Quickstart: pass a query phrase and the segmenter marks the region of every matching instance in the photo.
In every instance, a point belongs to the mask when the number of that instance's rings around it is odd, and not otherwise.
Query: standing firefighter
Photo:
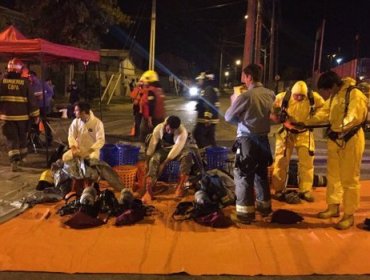
[[[27,136],[29,120],[34,119],[38,124],[39,118],[39,109],[35,98],[30,89],[28,79],[21,77],[21,73],[24,66],[21,60],[14,58],[8,62],[8,73],[7,77],[1,80],[0,91],[0,119],[4,121],[3,129],[3,133],[7,140],[8,154],[11,164],[12,172],[20,171],[19,164],[23,158],[25,158],[27,154]]]
[[[202,72],[196,79],[200,88],[200,97],[196,106],[196,110],[198,114],[197,118],[197,122],[193,132],[193,136],[199,148],[203,148],[207,146],[216,146],[216,142],[215,137],[216,126],[219,121],[218,114],[220,104],[219,101],[219,93],[218,89],[213,86],[214,80],[214,74],[207,74],[206,72]]]
[[[313,131],[305,128],[300,130],[288,128],[284,124],[288,119],[294,122],[304,122],[309,116],[314,114],[317,109],[322,107],[325,101],[319,94],[309,89],[304,81],[298,81],[288,90],[277,95],[274,105],[272,119],[277,122],[281,122],[282,126],[276,135],[274,169],[272,179],[272,185],[275,191],[277,197],[281,197],[284,190],[290,159],[294,148],[296,149],[298,158],[299,182],[299,186],[300,198],[309,202],[313,202],[314,198],[312,194],[312,188],[314,172],[314,164],[313,166],[315,145]]]
[[[149,70],[144,72],[139,82],[143,84],[143,94],[140,100],[140,108],[142,115],[142,119],[140,127],[140,142],[144,143],[147,135],[152,132],[154,128],[160,123],[164,121],[166,114],[164,104],[164,93],[159,82],[158,74],[154,70]]]

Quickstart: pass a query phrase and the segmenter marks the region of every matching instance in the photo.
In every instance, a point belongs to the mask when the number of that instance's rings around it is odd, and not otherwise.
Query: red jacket
[[[140,101],[140,100],[142,97],[144,91],[142,87],[137,86],[131,91],[130,96],[132,101],[134,105],[139,105]]]
[[[165,96],[163,91],[161,88],[152,86],[148,86],[144,92],[142,97],[140,101],[140,108],[144,118],[147,119],[151,117],[156,120],[164,120],[166,114],[164,104],[164,98]]]

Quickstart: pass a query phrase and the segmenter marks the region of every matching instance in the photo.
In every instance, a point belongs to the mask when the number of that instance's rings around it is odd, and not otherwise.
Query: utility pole
[[[261,11],[262,9],[261,0],[258,0],[257,5],[257,12],[255,36],[254,55],[254,63],[259,64],[260,64],[260,60],[261,54],[260,55],[261,49],[261,34],[262,28]]]
[[[323,46],[324,37],[325,27],[326,20],[324,18],[322,22],[321,33],[321,37],[319,53],[318,64],[318,73],[320,73],[321,69],[322,52]]]
[[[244,46],[243,61],[242,65],[243,69],[249,64],[253,61],[253,51],[254,35],[255,25],[256,5],[256,1],[258,0],[247,0],[248,4],[247,9],[247,13],[246,28]]]
[[[223,75],[222,77],[223,73],[223,46],[221,45],[220,55],[219,70],[219,88],[221,89],[223,86]],[[223,44],[222,41],[221,44]]]
[[[156,0],[152,0],[152,4],[151,23],[150,44],[149,51],[149,65],[148,69],[150,70],[154,70],[155,66],[155,46],[156,26]]]
[[[272,16],[271,20],[270,37],[270,51],[269,68],[268,79],[268,83],[271,84],[274,76],[274,70],[275,50],[275,8],[276,0],[272,0]]]

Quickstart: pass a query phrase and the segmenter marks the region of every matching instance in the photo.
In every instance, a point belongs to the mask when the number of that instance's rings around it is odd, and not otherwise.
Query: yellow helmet
[[[297,81],[293,86],[291,90],[291,93],[294,94],[298,94],[307,95],[308,91],[308,89],[307,84],[303,81]]]
[[[158,74],[154,71],[152,70],[148,70],[144,72],[139,81],[145,83],[149,83],[159,81]]]
[[[43,171],[40,176],[39,181],[45,181],[50,183],[54,183],[54,179],[52,171],[49,169],[44,171]]]

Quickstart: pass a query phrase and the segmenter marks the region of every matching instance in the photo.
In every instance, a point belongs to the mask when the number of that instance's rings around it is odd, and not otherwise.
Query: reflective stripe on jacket
[[[29,81],[27,79],[18,77],[20,78],[4,78],[0,83],[0,119],[10,121],[19,121],[28,120],[32,117],[36,117],[39,116],[39,109],[35,98],[31,92],[29,85]]]

